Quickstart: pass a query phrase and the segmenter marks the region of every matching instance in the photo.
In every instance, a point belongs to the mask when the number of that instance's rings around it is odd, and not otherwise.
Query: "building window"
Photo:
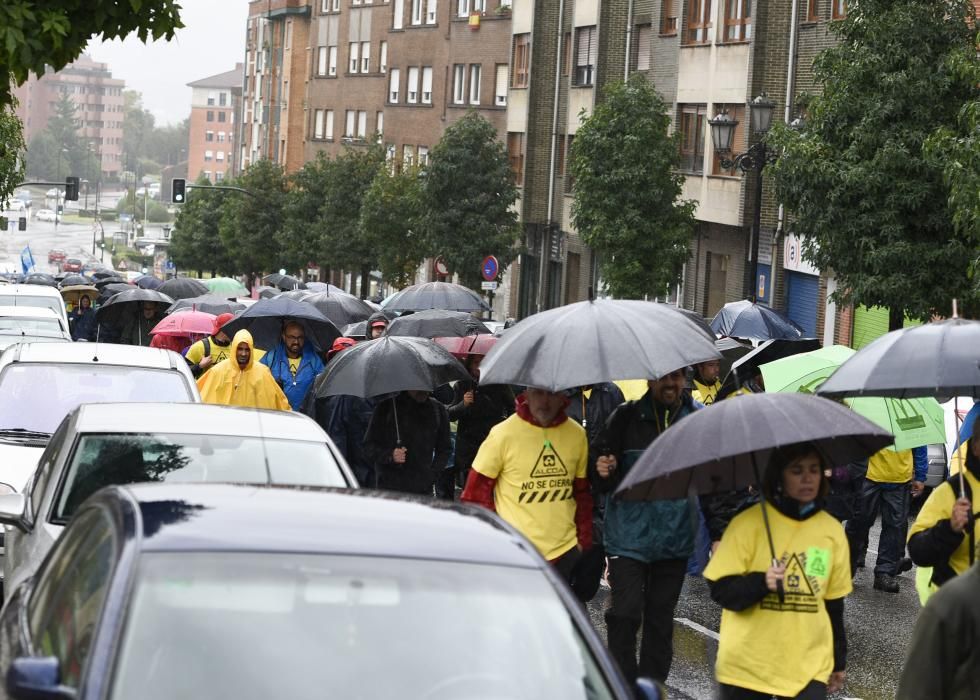
[[[506,106],[507,102],[508,78],[508,68],[507,64],[497,64],[495,68],[495,105],[499,107]]]
[[[419,146],[417,150],[418,160],[418,165],[423,168],[427,166],[429,162],[429,148],[425,146]]]
[[[524,133],[520,132],[509,132],[507,136],[507,149],[510,166],[516,185],[523,186],[524,164],[524,156],[523,152],[524,140]]]
[[[210,92],[207,98],[207,105],[210,106],[214,106],[216,98],[215,97],[215,92]]]
[[[335,13],[340,11],[340,4],[341,6],[340,0],[332,0],[332,9]]]
[[[635,33],[635,69],[639,71],[649,70],[650,66],[650,50],[652,35],[652,27],[649,23],[644,25],[637,25]]]
[[[348,72],[352,74],[358,73],[359,65],[359,42],[349,42],[349,65]]]
[[[214,140],[214,132],[212,131],[206,131],[205,141],[208,142],[213,142]]]
[[[337,46],[330,46],[328,49],[328,69],[327,74],[331,76],[336,76],[337,72],[337,67],[338,51]]]
[[[404,0],[395,0],[393,6],[393,29],[403,29],[404,13]]]
[[[331,0],[321,0],[321,13],[326,13],[330,11],[330,4]],[[252,28],[251,29],[251,22],[249,25],[249,34],[251,34]]]
[[[214,111],[208,110],[206,114],[206,121],[211,122],[215,121],[214,120]]]
[[[713,105],[712,113],[719,114],[723,111],[726,111],[730,117],[738,122],[735,128],[732,143],[732,147],[735,152],[740,151],[745,138],[745,106],[741,104],[728,105],[720,104]],[[718,153],[714,153],[711,173],[714,175],[726,175],[733,176],[737,174],[734,168],[729,170],[723,169],[721,165],[721,157]]]
[[[355,133],[355,125],[357,114],[355,110],[345,110],[345,123],[344,138],[353,138]]]
[[[471,13],[484,13],[486,8],[486,0],[472,0],[472,6]]]
[[[431,25],[436,24],[437,18],[437,0],[428,0],[427,4],[426,17],[426,23]]]
[[[209,162],[213,160],[213,151],[209,150],[206,150],[204,154],[204,160],[205,162]]]
[[[835,20],[844,19],[847,13],[847,0],[832,0],[832,9],[831,18]]]
[[[216,160],[219,161],[224,161],[225,152],[223,151],[217,151],[216,154]]]
[[[432,89],[433,71],[432,67],[422,67],[422,95],[421,102],[424,104],[432,104]]]
[[[224,143],[226,140],[226,132],[220,131],[222,132],[218,132],[217,137],[217,141],[220,143]]]
[[[331,140],[333,139],[334,129],[334,110],[326,110],[325,127],[325,138]]]
[[[357,137],[362,140],[366,139],[367,119],[367,111],[357,111]]]
[[[685,43],[692,44],[701,44],[709,42],[708,31],[710,25],[712,0],[689,0],[687,23],[687,28],[685,38]]]
[[[528,33],[514,35],[513,43],[513,70],[511,87],[516,88],[527,88],[529,84],[530,40],[530,33]]]
[[[313,139],[323,139],[324,137],[325,111],[321,109],[316,109],[314,112],[314,118]]]
[[[724,41],[728,42],[741,41],[748,41],[751,37],[751,0],[725,0],[725,20]]]
[[[591,86],[594,81],[594,75],[597,53],[597,41],[596,26],[582,27],[576,29],[576,63],[574,79],[574,84],[580,86]]]
[[[360,46],[361,62],[361,73],[368,73],[370,68],[370,42],[362,42]]]
[[[326,76],[328,73],[328,49],[325,45],[317,48],[317,60],[316,75],[320,77]]]
[[[408,169],[412,167],[414,163],[415,153],[414,146],[410,145],[403,145],[403,163],[405,168]]]
[[[396,68],[392,68],[390,72],[390,78],[389,101],[394,104],[398,104],[399,97],[400,69]]]
[[[807,12],[806,21],[813,22],[819,21],[819,0],[808,0],[807,5]]]
[[[662,0],[661,13],[661,24],[660,31],[662,35],[676,35],[677,31],[677,8],[680,4],[680,0]]]
[[[386,40],[380,43],[379,60],[379,69],[381,73],[387,72],[388,45]]]
[[[457,13],[456,13],[458,17],[468,17],[469,13],[469,0],[457,0]]]
[[[219,171],[215,173],[215,181],[218,182],[222,182],[225,174],[224,171]]]
[[[482,64],[470,64],[469,89],[469,103],[472,105],[479,105],[481,100],[482,76]]]
[[[226,121],[227,114],[224,112],[218,112],[217,117],[218,122],[221,123],[227,122]]]
[[[376,132],[380,138],[384,132],[384,114],[381,110],[376,113]]]
[[[212,181],[212,172],[208,170],[204,170],[203,173],[205,177],[209,182]]]
[[[704,162],[704,152],[706,107],[702,105],[681,105],[681,118],[680,127],[681,139],[680,146],[681,162],[680,166],[682,171],[699,174],[703,172]]]
[[[411,25],[418,25],[422,24],[422,6],[423,0],[411,0]]]
[[[225,92],[220,92],[218,96],[219,98],[219,106],[223,106],[221,107],[227,106],[227,93]]]
[[[465,64],[455,64],[453,67],[453,104],[463,104],[465,101]]]
[[[407,103],[414,104],[418,102],[418,98],[419,80],[420,72],[418,67],[409,67],[407,75],[407,84],[406,88],[407,96],[406,101]]]

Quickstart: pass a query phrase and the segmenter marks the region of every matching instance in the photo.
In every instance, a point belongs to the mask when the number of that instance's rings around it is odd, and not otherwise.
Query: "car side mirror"
[[[58,658],[53,657],[23,657],[15,658],[8,670],[5,682],[7,694],[16,700],[75,700],[76,690],[60,684],[60,664]]]
[[[26,514],[26,508],[27,500],[24,494],[18,493],[9,493],[0,496],[0,523],[14,527],[22,531],[27,532],[28,530]]]
[[[636,697],[642,700],[665,700],[667,696],[666,690],[663,684],[650,678],[638,678],[635,683]]]

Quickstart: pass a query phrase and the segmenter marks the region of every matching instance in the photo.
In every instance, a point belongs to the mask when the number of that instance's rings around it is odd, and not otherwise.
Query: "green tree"
[[[976,78],[950,67],[958,60],[975,61],[975,40],[972,28],[973,9],[968,0],[864,0],[849,7],[847,18],[831,26],[840,43],[819,54],[813,68],[823,91],[810,102],[804,129],[798,132],[779,124],[769,137],[781,155],[773,169],[779,197],[794,215],[793,230],[805,237],[804,256],[821,269],[834,271],[838,281],[837,302],[889,307],[891,329],[900,328],[905,315],[925,319],[935,312],[947,315],[956,296],[976,309],[977,295],[966,275],[970,261],[976,257],[976,244],[955,227],[942,159],[929,155],[923,144],[940,129],[956,129],[959,114],[965,103],[976,99]]]
[[[388,168],[380,168],[366,193],[361,209],[360,226],[365,243],[376,252],[379,268],[384,279],[397,288],[412,284],[417,268],[430,253],[423,233],[423,186],[418,169],[408,167],[399,172],[393,172]]]
[[[253,163],[232,184],[246,190],[252,194],[227,192],[222,206],[219,227],[220,238],[237,270],[251,275],[278,269],[285,260],[282,249],[281,232],[283,215],[287,194],[286,180],[282,167],[264,158]]]
[[[5,208],[17,185],[24,180],[24,161],[22,157],[26,148],[23,138],[22,124],[14,112],[12,106],[0,105],[0,203]]]
[[[203,174],[196,182],[194,188],[188,189],[186,202],[180,207],[172,233],[170,253],[176,265],[181,268],[194,270],[199,274],[204,271],[210,271],[213,275],[220,274],[233,275],[236,270],[219,231],[222,207],[229,197],[237,197],[237,194],[208,189],[211,184]]]
[[[325,274],[331,265],[324,239],[327,224],[323,210],[330,194],[334,164],[323,152],[319,152],[314,160],[306,162],[300,170],[292,174],[284,211],[282,241],[287,267],[291,269],[303,267],[310,262],[318,262]]]
[[[518,194],[504,147],[498,139],[495,128],[476,112],[471,111],[447,129],[431,153],[431,162],[424,170],[424,226],[430,251],[441,256],[467,287],[479,287],[480,265],[485,256],[494,254],[504,268],[516,257],[520,231],[514,206]]]
[[[131,90],[126,90],[123,94],[124,100],[122,149],[125,159],[125,165],[127,169],[138,169],[140,176],[146,172],[141,165],[141,158],[145,153],[148,144],[155,127],[155,119],[151,113],[143,107],[141,93]]]
[[[79,56],[93,36],[100,35],[106,40],[124,37],[135,31],[142,41],[173,38],[175,30],[183,27],[179,16],[180,6],[178,0],[87,0],[83,2],[76,0],[5,0],[0,5],[0,75],[10,75],[18,86],[26,81],[30,72],[40,76],[48,70],[59,70]],[[0,83],[0,106],[10,105],[12,101],[11,83],[3,79]]]
[[[79,132],[81,123],[77,116],[77,106],[66,93],[60,93],[53,112],[45,129],[32,139],[26,154],[28,172],[39,178],[59,181],[63,181],[66,176],[71,175],[86,179],[100,172],[100,165],[95,155],[92,144],[84,139]]]
[[[591,116],[584,121],[576,135],[569,164],[574,180],[573,222],[583,239],[597,253],[602,277],[612,295],[623,298],[639,298],[660,295],[679,278],[683,264],[688,259],[689,243],[694,227],[694,202],[680,200],[684,177],[678,172],[679,160],[678,134],[669,134],[670,120],[666,103],[643,76],[634,75],[628,81],[609,84]]]

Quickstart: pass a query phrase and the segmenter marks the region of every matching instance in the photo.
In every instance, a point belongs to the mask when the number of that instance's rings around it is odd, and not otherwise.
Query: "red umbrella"
[[[167,316],[151,330],[151,334],[173,336],[210,335],[213,330],[214,322],[216,317],[212,314],[199,311],[188,311]]]
[[[444,348],[457,358],[463,360],[470,355],[486,355],[496,342],[496,336],[484,334],[461,337],[441,337],[432,339],[438,344]]]

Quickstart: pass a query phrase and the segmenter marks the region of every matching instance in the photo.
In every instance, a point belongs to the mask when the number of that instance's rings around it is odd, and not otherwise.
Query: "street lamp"
[[[725,110],[709,121],[715,153],[719,155],[722,168],[726,170],[738,169],[745,173],[755,170],[756,176],[754,217],[750,245],[751,256],[750,265],[746,267],[745,285],[748,296],[754,297],[759,277],[758,263],[761,222],[763,171],[766,165],[775,162],[776,154],[765,144],[765,138],[771,126],[772,117],[776,104],[763,93],[748,104],[750,115],[750,124],[753,134],[759,138],[747,151],[730,158],[735,131],[738,121],[732,118]]]

